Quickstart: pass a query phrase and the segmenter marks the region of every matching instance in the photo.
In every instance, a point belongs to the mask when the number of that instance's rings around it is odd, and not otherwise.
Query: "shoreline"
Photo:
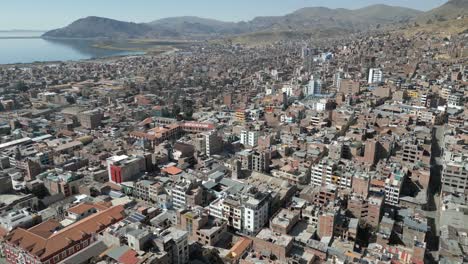
[[[125,40],[108,40],[110,43],[100,43],[96,42],[94,43],[90,42],[89,47],[100,49],[125,52],[130,54],[117,54],[108,56],[87,58],[75,60],[61,60],[39,61],[8,63],[0,63],[0,67],[21,67],[38,65],[42,65],[62,63],[68,63],[91,62],[117,59],[132,56],[158,56],[167,54],[171,54],[180,50],[177,46],[194,43],[194,41],[179,41],[171,40],[149,39],[129,39]],[[73,38],[52,38],[39,36],[37,37],[7,37],[3,39],[41,39],[48,40],[46,39],[55,40],[86,40],[90,41],[93,39]],[[95,41],[99,41],[98,39],[94,39]]]

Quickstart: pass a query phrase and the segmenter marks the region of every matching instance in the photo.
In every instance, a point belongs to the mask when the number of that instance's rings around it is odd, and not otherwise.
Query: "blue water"
[[[113,56],[132,55],[141,54],[141,52],[127,51],[111,50],[92,47],[93,42],[89,40],[59,40],[43,39],[39,36],[44,32],[20,31],[0,31],[0,64],[25,63],[37,62],[56,61],[85,60],[83,59],[100,58]]]

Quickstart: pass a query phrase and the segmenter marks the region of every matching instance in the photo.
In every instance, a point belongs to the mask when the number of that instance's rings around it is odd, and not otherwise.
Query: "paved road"
[[[443,152],[445,126],[438,126],[434,128],[432,149],[431,158],[431,179],[428,192],[429,195],[428,200],[428,210],[424,212],[428,220],[431,230],[427,235],[427,248],[430,258],[426,260],[429,263],[436,263],[438,258],[439,235],[440,231],[439,221],[440,213],[440,196],[441,184],[442,158]]]

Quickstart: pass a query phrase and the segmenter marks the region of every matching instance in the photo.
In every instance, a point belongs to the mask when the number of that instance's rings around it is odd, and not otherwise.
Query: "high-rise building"
[[[442,178],[443,190],[458,193],[468,193],[468,163],[461,161],[451,161],[447,162],[443,165]]]
[[[220,198],[212,202],[209,207],[211,216],[221,219],[226,221],[228,225],[240,232],[250,235],[255,235],[263,227],[268,223],[269,215],[269,211],[271,196],[268,192],[263,192],[259,191],[255,188],[253,188],[244,193],[238,193],[229,195],[225,198]]]
[[[81,125],[82,126],[89,129],[93,129],[98,127],[101,125],[101,121],[103,117],[103,116],[102,112],[98,109],[94,109],[96,110],[91,110],[83,112],[81,112],[78,116],[79,121]]]
[[[377,68],[372,68],[369,70],[368,83],[371,84],[379,83],[383,82],[383,73],[381,69]]]
[[[223,142],[221,137],[214,131],[212,131],[204,133],[205,141],[205,152],[207,156],[210,156],[218,153],[222,151],[223,146]]]
[[[303,90],[304,96],[315,95],[319,95],[321,94],[322,86],[322,81],[319,79],[314,78],[314,76],[311,76],[311,80],[309,81],[308,85],[305,86]]]
[[[241,138],[240,142],[245,146],[254,147],[258,145],[259,132],[257,131],[249,131],[243,130],[241,133],[240,138]]]
[[[256,152],[252,153],[252,169],[253,171],[264,172],[268,172],[269,170],[270,165],[271,161],[271,155],[270,151],[266,150],[267,151]]]
[[[115,183],[121,183],[127,181],[134,180],[135,176],[137,176],[142,173],[146,170],[146,162],[144,157],[135,156],[131,157],[124,155],[119,156],[114,156],[107,159],[107,165],[108,169],[109,181]]]

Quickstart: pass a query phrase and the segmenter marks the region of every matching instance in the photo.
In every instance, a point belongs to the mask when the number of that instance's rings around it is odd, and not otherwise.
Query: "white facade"
[[[303,92],[304,96],[315,95],[321,95],[322,83],[320,79],[314,79],[313,75],[309,83],[309,84],[304,87]]]
[[[454,94],[450,94],[447,99],[447,106],[451,108],[463,109],[464,106],[463,101],[463,94],[461,93],[456,93]]]
[[[266,202],[258,208],[245,207],[243,216],[244,218],[244,232],[248,234],[256,234],[268,221],[268,211],[269,203]]]
[[[323,180],[324,176],[325,178],[325,183],[327,184],[331,184],[333,183],[332,179],[333,173],[333,164],[330,164],[326,162],[320,162],[312,167],[311,170],[311,180],[310,184],[314,186],[322,186]]]
[[[376,68],[372,68],[369,70],[369,74],[368,83],[370,84],[379,83],[383,81],[383,73],[381,69]]]
[[[246,130],[242,131],[240,136],[241,140],[240,139],[241,144],[245,145],[246,146],[254,147],[258,145],[259,132],[257,131],[244,131]]]
[[[385,203],[395,206],[399,204],[399,199],[401,186],[401,182],[399,180],[393,179],[386,179],[385,182]]]
[[[286,93],[287,95],[288,96],[292,96],[293,94],[293,87],[289,85],[285,86],[283,86],[282,89],[282,93]]]
[[[249,235],[254,235],[268,223],[269,217],[269,200],[267,195],[264,194],[258,199],[252,196],[244,197],[241,200],[239,197],[239,204],[234,205],[225,201],[225,198],[221,198],[211,203],[209,209],[210,216],[227,221],[230,226],[239,231]]]

